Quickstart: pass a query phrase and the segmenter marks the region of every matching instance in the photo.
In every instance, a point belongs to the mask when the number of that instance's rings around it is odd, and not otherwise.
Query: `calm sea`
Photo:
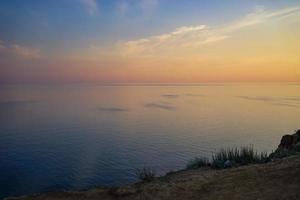
[[[0,86],[0,197],[22,195],[53,190],[76,189],[84,189],[99,185],[116,185],[135,182],[134,169],[146,166],[155,168],[158,174],[163,174],[171,170],[183,169],[188,161],[196,156],[211,156],[212,152],[223,147],[238,147],[242,145],[252,145],[260,151],[270,151],[276,148],[282,135],[286,133],[292,133],[295,129],[300,128],[300,84],[287,84],[275,83],[273,84],[232,84],[164,86],[110,86],[88,85],[54,85],[50,86],[40,85],[12,85]]]

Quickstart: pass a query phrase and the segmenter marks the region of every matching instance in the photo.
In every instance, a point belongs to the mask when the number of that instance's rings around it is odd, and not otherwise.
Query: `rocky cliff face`
[[[278,158],[285,157],[292,154],[297,154],[295,153],[300,152],[300,129],[293,134],[291,135],[285,135],[283,136],[279,145],[275,152],[274,152],[269,156],[272,158]]]
[[[288,150],[297,149],[300,147],[300,128],[295,134],[291,135],[284,135],[282,138],[280,143],[278,147],[280,149],[284,149]]]

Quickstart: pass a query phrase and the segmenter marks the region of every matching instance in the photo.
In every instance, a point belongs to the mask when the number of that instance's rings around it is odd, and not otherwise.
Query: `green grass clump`
[[[207,167],[210,166],[210,163],[208,158],[204,157],[198,157],[194,158],[195,159],[189,161],[186,167],[188,169],[195,169],[203,167]]]
[[[258,152],[254,150],[252,146],[243,146],[245,147],[235,148],[230,148],[222,149],[212,155],[211,163],[208,158],[199,157],[201,158],[196,158],[190,161],[187,165],[187,169],[193,169],[210,166],[211,167],[215,169],[222,169],[231,167],[235,167],[244,165],[261,163],[265,163],[269,161],[269,157],[267,153],[266,152],[258,153]]]
[[[246,165],[250,164],[263,163],[267,162],[269,159],[268,155],[266,152],[258,153],[258,152],[254,150],[252,146],[243,146],[245,147],[237,148],[232,148],[222,149],[216,153],[212,156],[212,167],[215,168],[224,168],[234,166]],[[229,161],[230,165],[231,166],[228,166],[224,165],[226,161]]]

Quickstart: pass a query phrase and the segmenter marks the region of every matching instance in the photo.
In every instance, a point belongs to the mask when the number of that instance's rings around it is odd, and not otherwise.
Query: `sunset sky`
[[[267,1],[245,0],[185,0],[56,0],[1,0],[0,5],[0,83],[205,83],[210,82],[279,81],[300,82],[300,1],[294,0],[287,1],[271,0]]]

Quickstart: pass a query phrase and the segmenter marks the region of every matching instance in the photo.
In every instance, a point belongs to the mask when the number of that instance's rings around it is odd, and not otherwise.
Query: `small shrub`
[[[141,169],[136,169],[135,171],[135,175],[139,180],[144,181],[150,181],[154,179],[156,175],[156,173],[154,169],[149,167],[144,167]]]
[[[208,158],[203,157],[199,157],[192,160],[188,162],[186,169],[195,169],[209,166],[214,169],[223,169],[232,167],[236,167],[244,165],[252,164],[265,163],[270,161],[272,157],[276,157],[273,155],[278,155],[273,153],[269,156],[266,152],[259,153],[253,149],[253,146],[243,146],[245,147],[235,148],[231,148],[221,149],[217,152],[212,155],[211,163]]]
[[[270,157],[269,157],[267,152],[261,152],[260,155],[259,163],[266,163],[270,161],[271,160]]]
[[[220,160],[213,160],[211,166],[213,169],[224,169],[224,162]]]
[[[198,158],[194,158],[194,159],[189,161],[186,167],[186,169],[196,169],[198,168],[210,166],[210,163],[208,158],[204,157],[196,157]]]
[[[223,164],[227,161],[230,161],[232,167],[233,166],[245,165],[259,163],[264,163],[269,161],[269,157],[268,157],[267,153],[263,152],[264,153],[258,153],[254,150],[252,146],[245,146],[247,147],[236,148],[232,148],[222,149],[216,153],[212,156],[212,167],[218,169],[222,169],[227,167]]]

